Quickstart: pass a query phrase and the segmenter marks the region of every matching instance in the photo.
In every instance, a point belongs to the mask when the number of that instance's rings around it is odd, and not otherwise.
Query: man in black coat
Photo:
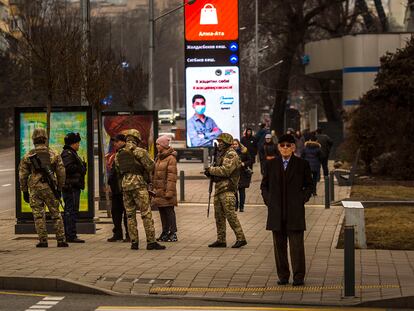
[[[64,139],[65,144],[62,151],[61,156],[65,167],[66,175],[65,185],[62,191],[62,195],[64,202],[64,223],[66,239],[67,242],[76,243],[84,243],[85,241],[78,238],[76,226],[79,211],[80,199],[80,193],[85,187],[85,176],[87,168],[86,163],[78,156],[77,151],[79,150],[81,138],[79,134],[71,132],[66,135]]]
[[[113,231],[113,236],[107,239],[108,242],[114,242],[122,240],[123,238],[122,219],[124,222],[125,231],[126,233],[125,242],[131,242],[128,234],[128,230],[126,213],[123,202],[123,197],[120,177],[119,174],[115,168],[114,161],[115,155],[114,153],[110,161],[110,170],[108,176],[108,183],[111,189],[112,197],[112,205],[111,210],[112,218],[114,226]],[[119,134],[112,138],[111,137],[115,151],[117,151],[125,146],[126,142],[126,138],[124,134]]]
[[[312,178],[309,163],[305,160],[299,158],[294,155],[295,147],[295,140],[293,136],[286,134],[279,137],[278,149],[281,155],[272,160],[266,161],[266,167],[261,186],[262,194],[265,203],[268,207],[268,216],[266,229],[273,231],[273,236],[276,266],[279,280],[278,285],[285,285],[289,283],[290,274],[287,251],[287,242],[289,239],[290,254],[293,273],[293,286],[299,286],[304,284],[305,271],[304,232],[306,230],[305,217],[305,209],[304,205],[309,199],[312,193]]]

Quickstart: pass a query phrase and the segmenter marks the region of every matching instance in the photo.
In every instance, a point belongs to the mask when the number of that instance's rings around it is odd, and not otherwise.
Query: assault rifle
[[[42,175],[43,180],[47,183],[52,191],[54,196],[59,202],[62,206],[63,208],[63,205],[61,201],[61,195],[57,188],[57,187],[54,180],[54,173],[49,165],[42,165],[41,161],[36,153],[33,154],[28,157],[33,166],[35,170],[36,171],[41,173]]]
[[[210,207],[211,201],[211,197],[213,186],[213,176],[209,176],[210,180],[209,184],[209,188],[208,193],[209,191],[208,204],[207,213],[207,217],[209,217]],[[214,143],[214,149],[211,164],[211,166],[215,166],[216,164],[217,153],[218,151],[217,143]]]

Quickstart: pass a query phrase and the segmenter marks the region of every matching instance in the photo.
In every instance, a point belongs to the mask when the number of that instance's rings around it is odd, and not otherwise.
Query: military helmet
[[[218,136],[217,140],[221,140],[225,143],[229,145],[233,144],[233,136],[231,134],[227,133],[222,133]]]
[[[38,138],[42,138],[46,139],[48,138],[47,135],[46,129],[42,128],[35,128],[32,134],[32,139],[34,140]]]
[[[127,139],[129,135],[130,136],[131,136],[140,141],[141,141],[141,135],[139,131],[135,129],[130,129],[123,134],[125,135]]]

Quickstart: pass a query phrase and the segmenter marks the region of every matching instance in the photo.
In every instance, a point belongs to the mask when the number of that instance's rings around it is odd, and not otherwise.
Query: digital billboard
[[[239,62],[238,21],[238,0],[198,0],[194,3],[185,7],[185,73],[187,146],[196,148],[205,147],[212,147],[214,142],[222,132],[230,133],[234,138],[239,138],[240,134],[239,80],[240,75]]]
[[[186,41],[190,41],[237,40],[238,38],[238,0],[197,0],[194,4],[186,6],[185,13]]]
[[[62,152],[64,144],[64,138],[68,132],[76,132],[80,134],[81,138],[80,147],[78,153],[79,157],[84,160],[87,164],[88,173],[85,177],[85,189],[81,191],[80,202],[80,218],[88,218],[93,217],[94,213],[93,196],[93,169],[92,136],[91,113],[89,109],[78,107],[66,107],[64,108],[54,108],[50,117],[50,128],[49,147],[60,154]],[[39,127],[47,129],[47,115],[44,108],[20,108],[15,110],[16,124],[16,181],[18,181],[18,165],[25,154],[34,147],[31,137],[34,129]],[[16,182],[16,217],[24,219],[32,219],[30,204],[24,202],[18,182]]]
[[[239,106],[239,68],[236,66],[218,66],[216,67],[190,67],[186,68],[186,81],[187,145],[190,147],[209,147],[213,146],[213,141],[217,138],[220,133],[224,132],[232,134],[234,138],[239,138],[240,128],[239,119],[240,115]]]

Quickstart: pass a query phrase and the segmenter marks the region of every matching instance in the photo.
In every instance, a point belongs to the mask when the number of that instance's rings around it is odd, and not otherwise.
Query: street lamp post
[[[188,4],[190,5],[196,2],[196,0],[189,0],[181,5],[164,13],[157,17],[154,17],[154,0],[149,0],[149,42],[148,75],[148,110],[154,110],[154,52],[155,44],[154,40],[155,32],[154,30],[156,21],[180,9]]]
[[[259,53],[259,28],[258,30],[259,24],[259,13],[258,0],[255,0],[255,66],[256,86],[255,96],[256,106],[257,107],[256,112],[255,121],[257,121],[259,114],[259,61],[258,57]]]

